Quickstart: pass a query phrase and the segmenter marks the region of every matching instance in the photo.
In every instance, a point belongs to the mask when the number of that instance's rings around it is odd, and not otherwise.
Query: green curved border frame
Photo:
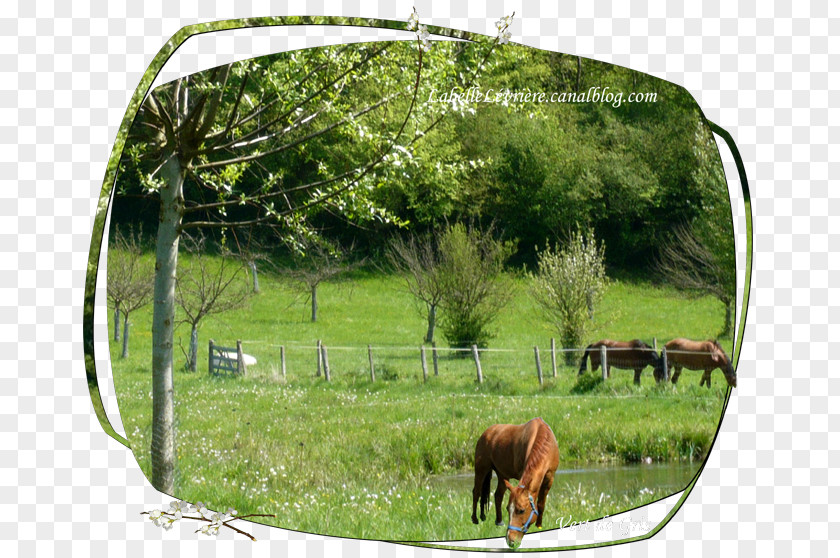
[[[235,19],[186,26],[173,35],[158,52],[145,72],[130,100],[115,140],[95,212],[86,276],[83,312],[83,336],[86,377],[95,413],[104,431],[120,443],[130,449],[129,441],[115,431],[105,412],[100,393],[96,371],[93,337],[96,281],[107,213],[112,196],[119,160],[124,148],[129,129],[155,78],[168,60],[190,37],[207,33],[250,28],[307,25],[365,27],[405,31],[405,22],[392,20],[321,16],[288,16]],[[707,121],[713,132],[720,136],[731,150],[737,166],[744,198],[747,228],[747,256],[743,299],[732,361],[736,370],[739,361],[747,315],[752,271],[753,250],[751,200],[745,168],[732,136],[718,125]],[[657,534],[677,513],[695,486],[708,460],[709,454],[674,506],[660,522],[646,534],[619,540],[560,547],[520,549],[516,552],[535,552],[577,550],[611,546],[645,540]],[[430,34],[481,43],[492,42],[493,38],[483,35],[436,26],[429,26]],[[507,549],[491,549],[418,542],[384,541],[402,545],[437,549],[479,552],[513,552]],[[731,386],[727,390],[721,414],[721,423],[732,393]]]

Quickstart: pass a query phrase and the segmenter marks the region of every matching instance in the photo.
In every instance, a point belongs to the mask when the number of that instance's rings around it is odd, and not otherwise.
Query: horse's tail
[[[589,344],[584,351],[584,354],[581,361],[579,371],[579,375],[585,374],[586,370],[586,362],[589,355],[590,350],[594,344]]]
[[[480,510],[483,518],[486,514],[489,507],[489,500],[490,490],[493,470],[492,466],[487,472],[482,482],[480,497]]]

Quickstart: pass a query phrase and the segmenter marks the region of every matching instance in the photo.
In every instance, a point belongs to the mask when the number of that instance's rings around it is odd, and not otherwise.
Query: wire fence
[[[464,368],[463,363],[471,360],[474,367],[475,379],[479,384],[484,382],[483,359],[513,356],[513,360],[496,361],[492,363],[495,367],[508,366],[515,362],[521,368],[524,359],[515,355],[532,354],[536,380],[542,385],[547,374],[557,379],[559,368],[574,366],[578,358],[584,357],[578,371],[584,371],[586,364],[585,356],[590,357],[593,371],[600,368],[603,380],[608,380],[610,367],[642,369],[652,364],[656,367],[652,360],[629,360],[620,356],[624,352],[646,350],[635,347],[609,347],[605,346],[576,348],[558,347],[555,339],[551,337],[547,357],[547,370],[543,370],[543,354],[538,346],[519,349],[512,348],[450,347],[439,347],[435,344],[414,346],[374,345],[353,346],[329,345],[319,340],[314,344],[274,344],[253,340],[237,341],[237,346],[259,346],[261,350],[268,348],[274,362],[279,358],[279,369],[272,367],[280,376],[286,378],[290,355],[295,355],[295,369],[307,371],[328,382],[332,380],[335,370],[330,363],[331,353],[354,353],[353,365],[346,364],[349,360],[342,355],[343,368],[353,368],[358,371],[364,362],[371,382],[393,376],[389,363],[411,361],[415,359],[424,382],[441,375],[444,361],[456,358],[460,369]],[[654,338],[652,349],[661,363],[662,377],[667,381],[670,377],[669,355],[710,355],[714,353],[682,350],[669,350],[663,347],[660,353]],[[558,355],[568,355],[575,352],[579,357],[565,358],[565,365],[559,364]],[[209,366],[212,373],[214,364],[212,355]],[[240,364],[242,374],[246,373],[246,367]]]

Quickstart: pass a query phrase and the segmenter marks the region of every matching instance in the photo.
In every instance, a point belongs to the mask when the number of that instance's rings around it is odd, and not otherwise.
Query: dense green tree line
[[[634,71],[585,59],[513,46],[495,51],[475,82],[481,92],[505,90],[587,95],[623,94],[622,104],[602,101],[550,103],[435,103],[427,100],[447,93],[452,85],[466,82],[481,54],[475,47],[437,44],[427,55],[415,109],[420,116],[409,123],[407,137],[418,137],[390,153],[383,164],[363,178],[357,193],[314,208],[297,211],[286,223],[291,234],[300,223],[375,257],[381,251],[384,232],[425,230],[467,220],[495,226],[518,245],[511,264],[534,266],[536,249],[563,237],[580,225],[592,226],[605,245],[609,268],[647,272],[659,249],[679,224],[701,221],[729,233],[728,201],[715,146],[690,95],[680,87]],[[207,174],[203,180],[238,181],[245,188],[272,180],[292,185],[312,183],[350,167],[354,161],[364,160],[398,124],[411,99],[402,95],[375,115],[261,160],[259,165],[225,170],[226,175]],[[353,90],[338,97],[328,112],[342,118],[355,106],[368,106],[390,87],[406,87],[406,79],[386,75],[346,85]],[[124,197],[116,202],[116,220],[136,215],[143,206],[138,183],[125,172]],[[627,102],[629,93],[656,93],[656,102]],[[310,192],[291,193],[285,203],[296,206]],[[246,205],[227,208],[238,219],[252,211]],[[391,57],[403,56],[406,70],[411,59],[404,54],[389,53]],[[201,190],[200,183],[187,179],[187,186]],[[424,128],[446,113],[429,131]],[[154,220],[156,211],[145,211]]]
[[[294,190],[348,171],[375,152],[399,126],[411,100],[411,95],[396,95],[376,110],[357,117],[352,115],[413,84],[414,51],[392,47],[373,57],[378,66],[342,83],[340,91],[330,92],[319,114],[323,127],[345,120],[347,124],[262,158],[258,162],[198,172],[184,179],[185,198],[211,202],[228,199],[231,183],[240,191],[260,192],[268,184],[285,186],[289,193],[273,201],[276,208],[296,208],[278,222],[265,222],[287,236],[283,241],[265,226],[209,234],[235,236],[238,242],[262,241],[276,258],[313,233],[344,246],[354,245],[360,256],[382,261],[386,239],[395,234],[440,230],[457,221],[492,226],[516,247],[508,265],[535,267],[537,251],[564,238],[579,226],[592,227],[605,248],[608,271],[650,274],[663,246],[685,225],[705,237],[722,260],[734,262],[728,200],[715,145],[691,96],[679,86],[621,67],[582,58],[512,46],[497,48],[479,73],[476,69],[484,47],[437,43],[424,57],[414,118],[409,121],[401,143],[349,193],[308,208],[313,189]],[[254,106],[279,93],[287,106],[293,106],[339,72],[377,51],[378,44],[361,47],[332,47],[321,52],[287,53],[259,60],[255,65],[262,78],[244,102]],[[124,156],[113,223],[146,219],[148,231],[156,228],[158,203],[155,190],[145,183],[129,148]],[[429,102],[470,81],[480,93],[508,90],[567,95],[566,102],[452,103]],[[248,221],[261,211],[247,203],[226,205],[222,216],[215,211],[195,211],[186,219]],[[295,86],[308,71],[334,64],[332,72],[322,71],[301,91]],[[279,105],[258,113],[256,126],[277,117]],[[657,101],[628,103],[629,93],[654,93]],[[622,104],[596,99],[607,94],[622,95]],[[232,73],[232,79],[242,79],[244,65]],[[215,154],[207,153],[202,161],[212,162]],[[304,138],[291,132],[292,142]],[[295,123],[294,113],[284,122]]]

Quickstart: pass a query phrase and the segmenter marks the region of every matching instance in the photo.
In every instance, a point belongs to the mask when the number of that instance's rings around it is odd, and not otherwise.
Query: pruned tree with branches
[[[352,260],[353,247],[345,248],[322,237],[314,235],[297,242],[293,250],[292,266],[280,270],[280,274],[288,280],[294,289],[300,291],[307,297],[310,304],[310,318],[312,322],[317,322],[319,306],[318,289],[322,283],[337,278],[341,275],[358,268],[364,264],[364,260]]]
[[[206,239],[202,236],[196,237],[185,235],[183,245],[190,257],[183,259],[176,279],[176,301],[184,316],[179,322],[188,324],[191,329],[189,349],[187,357],[187,369],[195,373],[197,369],[198,327],[205,318],[241,308],[245,305],[252,292],[248,285],[246,268],[243,260],[222,246],[218,247],[214,256],[208,255]]]
[[[152,483],[159,490],[169,493],[173,491],[175,455],[173,381],[173,344],[178,246],[184,230],[278,223],[294,227],[300,213],[318,205],[336,201],[359,186],[385,158],[401,136],[411,110],[407,110],[402,125],[372,139],[368,156],[332,169],[323,164],[320,177],[304,183],[285,182],[282,172],[267,172],[262,163],[334,133],[360,129],[360,122],[403,94],[394,82],[380,89],[381,96],[358,105],[360,99],[346,100],[344,94],[361,80],[376,80],[376,75],[394,76],[396,72],[382,72],[378,65],[391,45],[372,44],[361,47],[342,47],[302,50],[292,64],[288,55],[267,64],[249,63],[223,66],[175,80],[152,91],[139,111],[133,143],[126,150],[141,173],[146,190],[160,199],[160,218],[157,236],[152,343],[153,398]],[[258,180],[241,180],[247,174]]]
[[[732,305],[734,300],[736,275],[734,253],[731,238],[727,238],[723,231],[712,231],[710,226],[698,223],[693,226],[683,223],[675,227],[671,239],[660,247],[655,267],[664,280],[681,290],[698,296],[711,295],[720,301],[724,306],[725,312],[724,325],[720,335],[726,336],[732,333]]]
[[[214,68],[175,80],[152,91],[141,106],[125,147],[124,168],[134,167],[145,192],[160,201],[152,330],[152,364],[153,432],[151,446],[152,485],[165,493],[173,492],[175,461],[173,362],[173,329],[175,325],[175,291],[179,241],[183,232],[191,229],[273,225],[296,230],[306,221],[301,216],[326,206],[348,219],[389,219],[373,200],[379,167],[397,157],[397,148],[418,142],[450,110],[444,105],[417,102],[424,60],[432,63],[422,82],[443,91],[453,86],[470,87],[496,43],[480,53],[459,42],[430,51],[425,31],[415,45],[398,42],[349,44],[301,50]],[[453,58],[468,62],[477,57],[467,74],[446,70]],[[308,23],[329,22],[312,18]]]
[[[444,296],[444,284],[442,275],[441,258],[434,235],[411,234],[406,237],[396,236],[392,238],[385,252],[386,260],[394,270],[402,276],[406,289],[420,303],[427,326],[424,342],[433,344],[437,320],[438,309]]]

